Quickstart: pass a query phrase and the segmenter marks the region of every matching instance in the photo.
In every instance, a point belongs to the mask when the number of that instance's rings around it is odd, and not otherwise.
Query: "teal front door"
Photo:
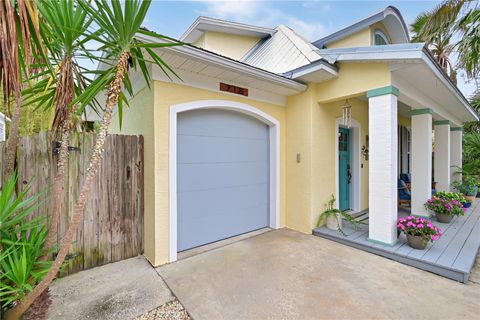
[[[339,128],[338,151],[339,157],[338,161],[339,175],[339,210],[345,210],[350,209],[350,184],[351,180],[350,159],[350,130],[345,128]]]

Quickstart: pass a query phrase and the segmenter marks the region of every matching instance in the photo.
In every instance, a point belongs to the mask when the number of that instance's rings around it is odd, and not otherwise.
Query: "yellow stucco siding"
[[[338,77],[322,83],[317,84],[316,88],[317,98],[319,102],[326,103],[343,98],[349,98],[364,95],[369,90],[386,86],[391,85],[391,74],[387,63],[340,63]]]
[[[285,137],[286,133],[285,108],[271,104],[259,102],[244,98],[222,93],[213,92],[177,84],[154,81],[155,131],[154,139],[155,147],[155,169],[153,173],[156,185],[154,199],[147,200],[155,203],[155,210],[151,212],[145,211],[145,216],[154,216],[156,220],[154,234],[150,233],[145,232],[145,241],[150,243],[148,247],[155,250],[145,250],[145,255],[155,266],[168,262],[169,234],[169,171],[169,114],[170,106],[182,103],[204,100],[229,100],[248,104],[268,114],[278,120],[280,124],[280,225],[285,226],[286,214],[285,207],[286,203],[285,192],[285,175],[286,171],[285,160]]]
[[[328,48],[344,48],[359,47],[370,46],[372,43],[371,31],[368,27],[356,33],[350,35],[346,37],[333,42],[325,46]]]
[[[239,60],[247,53],[257,44],[260,39],[257,37],[229,34],[210,31],[207,32],[193,44],[199,46],[202,48],[233,59]]]
[[[287,203],[287,226],[293,229],[308,233],[311,232],[311,221],[312,217],[311,206],[312,197],[314,197],[311,190],[312,148],[312,113],[313,105],[316,104],[315,91],[311,86],[306,92],[288,98],[286,112],[287,121],[286,150],[287,156],[286,160],[287,168]],[[298,163],[297,159],[297,153],[300,158]]]
[[[342,119],[344,100],[337,101],[326,104],[320,104],[318,109],[321,110],[321,114],[324,122],[324,126],[328,126],[328,131],[326,130],[321,137],[317,138],[322,148],[318,150],[318,156],[321,162],[319,165],[320,171],[326,171],[330,174],[324,177],[329,179],[318,185],[319,194],[321,194],[323,199],[323,203],[317,203],[315,209],[318,211],[322,209],[324,204],[331,194],[335,194],[337,189],[337,182],[335,174],[336,160],[336,150],[338,147],[335,143],[335,133],[336,135],[335,124],[338,119]],[[358,99],[349,99],[349,103],[352,108],[352,119],[356,121],[360,126],[360,152],[362,147],[366,145],[366,137],[368,133],[368,102]],[[365,160],[363,156],[359,155],[360,163],[360,210],[368,209],[369,167],[369,163]],[[324,185],[332,185],[327,190]],[[327,154],[325,150],[329,151]]]
[[[193,45],[200,48],[206,49],[205,46],[205,34],[204,34],[194,42]]]
[[[135,95],[130,102],[130,107],[124,107],[123,112],[123,122],[120,130],[118,118],[118,113],[114,113],[111,124],[109,128],[110,133],[133,135],[141,134],[144,138],[144,173],[154,172],[155,155],[154,146],[154,91],[146,87]],[[155,202],[151,200],[155,198],[155,180],[152,174],[144,174],[144,248],[145,252],[153,252],[155,240],[155,217],[147,213],[154,212]]]
[[[315,86],[311,86],[305,93],[289,97],[287,103],[287,138],[286,142],[287,152],[287,227],[304,232],[309,233],[316,224],[318,217],[331,195],[335,195],[337,190],[336,173],[335,169],[336,163],[336,120],[341,117],[344,100],[339,100],[334,102],[318,104]],[[368,132],[368,102],[357,99],[349,99],[352,109],[352,116],[360,125],[360,148],[366,144],[366,136]],[[360,169],[360,210],[368,209],[368,162],[363,157],[359,156],[363,168]],[[297,154],[300,154],[300,163],[297,162]]]

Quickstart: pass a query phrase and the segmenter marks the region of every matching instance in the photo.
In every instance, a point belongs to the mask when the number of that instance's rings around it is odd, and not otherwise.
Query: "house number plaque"
[[[248,89],[246,88],[239,87],[234,85],[230,85],[225,83],[220,82],[220,91],[228,92],[245,96],[248,96]]]

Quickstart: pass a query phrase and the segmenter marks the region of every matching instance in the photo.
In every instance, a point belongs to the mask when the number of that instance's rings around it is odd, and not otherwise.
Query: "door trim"
[[[350,203],[352,210],[357,212],[361,210],[361,201],[360,201],[362,192],[361,187],[361,156],[360,152],[361,140],[361,124],[356,120],[352,118],[350,130],[350,150],[352,174],[352,182],[350,186]],[[338,156],[339,158],[338,149],[338,133],[340,127],[344,127],[342,123],[343,121],[342,117],[336,118],[335,127],[335,163],[336,203],[337,209],[339,206],[339,169]]]
[[[169,237],[169,262],[177,261],[177,125],[178,113],[194,110],[203,109],[213,109],[234,111],[252,116],[269,126],[269,227],[275,229],[280,228],[280,125],[279,121],[262,111],[252,106],[246,104],[225,100],[200,100],[191,102],[173,105],[170,107],[169,132]]]

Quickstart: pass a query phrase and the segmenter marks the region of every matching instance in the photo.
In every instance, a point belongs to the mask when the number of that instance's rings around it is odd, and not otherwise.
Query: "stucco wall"
[[[369,90],[386,86],[391,85],[391,76],[388,64],[384,63],[340,63],[339,68],[338,77],[325,82],[320,83],[316,87],[318,101],[324,103],[352,97],[362,96]]]
[[[314,195],[311,188],[312,178],[312,165],[313,161],[312,152],[312,119],[313,107],[316,103],[315,90],[311,85],[306,92],[293,96],[288,98],[286,111],[287,121],[286,150],[287,176],[287,203],[287,226],[293,229],[308,233],[311,232],[312,220],[311,202]],[[301,161],[297,162],[297,155],[298,153]]]
[[[202,48],[236,60],[240,60],[245,54],[257,44],[260,39],[256,37],[254,37],[222,33],[210,31],[207,32],[193,44]]]
[[[372,37],[371,36],[371,31],[368,27],[356,33],[350,35],[344,38],[334,42],[330,43],[325,47],[330,48],[344,48],[357,47],[370,46],[372,42],[371,41]]]
[[[323,147],[316,149],[318,159],[319,157],[318,178],[315,180],[318,181],[317,189],[321,195],[314,207],[314,211],[320,212],[324,207],[325,202],[327,201],[331,194],[335,195],[337,188],[337,182],[335,168],[337,160],[335,156],[338,147],[335,143],[335,133],[336,135],[335,124],[337,119],[342,117],[345,100],[338,101],[325,104],[320,104],[317,110],[319,110],[317,120],[321,117],[323,123],[316,121],[319,128],[319,133],[314,135],[318,141],[318,145]],[[352,119],[356,120],[360,126],[360,140],[359,153],[362,146],[366,145],[366,136],[368,133],[368,102],[357,99],[349,99],[349,103],[352,108]],[[360,165],[360,210],[368,209],[368,187],[369,163],[365,160],[363,156],[359,155],[360,164],[363,165],[363,169]],[[330,187],[326,188],[327,181]],[[353,152],[353,145],[351,152]]]
[[[288,227],[304,232],[309,233],[317,221],[319,215],[330,196],[336,194],[336,174],[335,170],[336,152],[336,119],[342,116],[342,110],[345,100],[339,100],[328,103],[318,103],[317,86],[313,85],[306,92],[288,98],[287,103],[287,221]],[[360,125],[361,146],[365,145],[368,128],[368,102],[357,99],[349,99],[352,109],[352,116]],[[360,156],[360,160],[364,167],[360,169],[361,182],[360,203],[361,210],[368,208],[368,162]],[[300,163],[296,162],[297,153],[300,153]]]

